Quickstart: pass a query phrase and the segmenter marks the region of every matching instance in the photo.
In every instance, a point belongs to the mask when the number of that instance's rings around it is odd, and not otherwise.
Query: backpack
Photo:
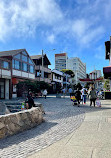
[[[84,94],[87,94],[87,92],[85,88],[84,90]]]

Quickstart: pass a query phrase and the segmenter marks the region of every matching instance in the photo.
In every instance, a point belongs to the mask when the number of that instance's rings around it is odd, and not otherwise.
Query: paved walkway
[[[81,112],[85,110],[85,112],[86,112],[84,121],[81,125],[80,127],[70,134],[69,135],[46,148],[36,153],[29,156],[28,158],[111,158],[111,101],[102,100],[102,106],[101,108],[95,107],[89,107],[89,105],[86,105],[79,108]],[[72,109],[75,110],[76,108]]]
[[[83,109],[82,107],[78,108],[77,106],[72,106],[72,103],[69,98],[64,98],[66,99],[60,98],[54,98],[48,97],[47,99],[41,98],[40,98],[35,101],[41,102],[43,105],[46,113],[44,116],[46,122],[45,122],[38,126],[30,130],[28,130],[10,137],[0,140],[0,158],[25,158],[29,155],[39,151],[47,147],[61,139],[65,137],[74,131],[81,125],[84,120],[85,114],[85,108]]]

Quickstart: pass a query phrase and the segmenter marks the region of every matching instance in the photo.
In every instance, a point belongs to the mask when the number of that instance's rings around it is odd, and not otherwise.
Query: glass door
[[[5,87],[4,80],[0,80],[0,99],[4,99],[5,97]]]

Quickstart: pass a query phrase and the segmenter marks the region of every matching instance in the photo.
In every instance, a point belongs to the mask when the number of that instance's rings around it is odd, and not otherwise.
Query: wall
[[[17,133],[31,128],[38,125],[39,124],[43,122],[43,117],[41,109],[38,107],[34,107],[28,110],[20,111],[22,112],[13,113],[5,115],[1,115],[0,118],[0,139],[1,139],[10,135],[16,134]]]

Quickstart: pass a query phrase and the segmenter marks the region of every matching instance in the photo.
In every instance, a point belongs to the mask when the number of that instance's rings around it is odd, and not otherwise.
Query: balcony
[[[37,77],[35,79],[38,81],[43,81],[49,84],[51,83],[51,79],[47,78]]]
[[[51,70],[49,68],[43,67],[43,71],[47,73],[51,73]],[[42,71],[42,66],[40,65],[36,66],[35,65],[35,70],[39,70]]]

